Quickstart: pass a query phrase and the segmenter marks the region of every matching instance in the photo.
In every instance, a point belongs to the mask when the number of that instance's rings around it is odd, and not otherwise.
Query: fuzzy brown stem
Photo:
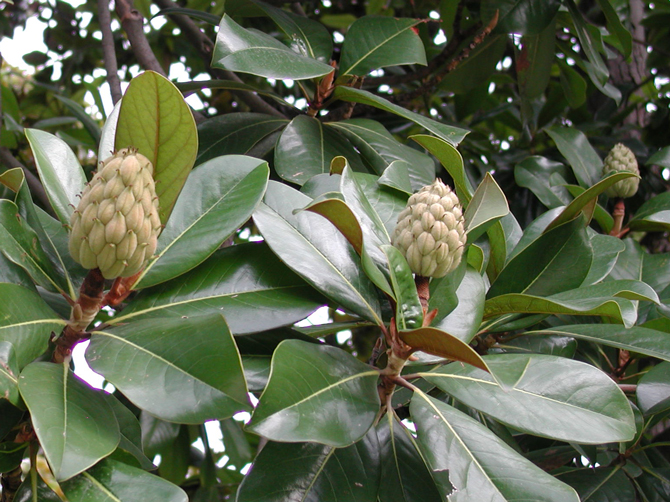
[[[614,220],[614,224],[612,229],[609,235],[620,237],[622,233],[623,220],[625,215],[625,203],[623,198],[617,198],[612,214]]]
[[[381,373],[381,381],[378,388],[381,402],[386,403],[389,399],[395,388],[396,384],[395,379],[401,372],[406,362],[415,350],[403,342],[399,337],[394,319],[392,319],[388,333],[388,342],[390,346],[386,353],[388,359],[386,368]]]
[[[105,279],[98,268],[90,270],[81,286],[79,296],[73,307],[70,321],[63,331],[60,337],[55,341],[56,347],[52,359],[54,363],[62,363],[68,360],[71,354],[73,347],[80,341],[86,337],[85,330],[95,317],[99,311],[102,305],[104,285]]]
[[[115,280],[107,294],[104,297],[102,301],[102,306],[108,305],[112,307],[116,307],[132,293],[132,287],[137,281],[138,277],[142,274],[143,270],[132,276],[128,277],[119,277]]]
[[[415,282],[419,298],[423,311],[425,317],[428,311],[430,295],[430,291],[429,287],[430,283],[430,278],[418,275],[415,275]]]

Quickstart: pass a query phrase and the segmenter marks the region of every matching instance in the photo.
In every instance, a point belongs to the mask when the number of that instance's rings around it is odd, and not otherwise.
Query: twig
[[[460,31],[460,25],[462,14],[463,4],[459,2],[453,25],[453,35],[447,44],[440,53],[429,62],[428,65],[414,72],[398,75],[388,75],[366,79],[366,88],[377,87],[382,84],[391,85],[395,85],[423,79],[427,77],[453,57],[457,49],[461,43],[477,33],[481,28],[481,22],[476,23],[468,28],[464,31]]]
[[[143,29],[143,18],[140,12],[134,8],[132,0],[116,0],[115,10],[126,33],[131,44],[134,53],[140,65],[145,69],[154,71],[164,76],[168,76],[158,61],[153,51],[150,46]]]
[[[425,83],[413,91],[397,97],[396,102],[401,103],[406,103],[418,97],[430,92],[441,82],[445,75],[452,71],[464,60],[469,57],[471,51],[481,44],[485,39],[493,30],[497,24],[498,20],[498,10],[489,23],[473,40],[469,45],[462,50],[458,57],[451,60],[448,64]]]
[[[113,34],[111,30],[111,17],[109,9],[109,0],[98,0],[98,12],[100,29],[102,34],[102,38],[103,58],[107,76],[107,80],[109,84],[113,102],[115,104],[121,99],[122,95],[120,80],[118,74],[118,66],[115,51]]]
[[[198,51],[203,59],[210,66],[214,44],[205,33],[202,32],[192,20],[186,16],[177,14],[170,14],[169,17],[179,26],[186,38]],[[286,116],[269,104],[264,101],[261,97],[248,91],[232,91],[236,96],[248,106],[251,111],[286,118]],[[211,68],[210,71],[214,77],[222,79],[231,80],[240,83],[244,83],[237,75],[230,71]],[[154,0],[154,3],[162,9],[171,8],[179,6],[171,0]]]
[[[637,385],[635,384],[619,384],[619,388],[624,392],[636,392],[637,388]]]
[[[613,236],[620,237],[622,233],[622,229],[623,221],[625,214],[625,204],[624,199],[619,197],[616,201],[612,214],[614,222],[613,227],[609,235]]]

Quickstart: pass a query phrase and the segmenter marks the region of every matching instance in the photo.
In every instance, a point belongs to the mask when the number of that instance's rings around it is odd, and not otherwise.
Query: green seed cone
[[[99,268],[104,278],[129,277],[140,271],[155,251],[161,226],[158,214],[158,199],[153,178],[153,166],[149,160],[131,147],[119,151],[101,163],[100,169],[82,193],[80,202],[70,220],[71,232],[69,242],[69,249],[73,259],[87,269]]]
[[[602,174],[604,176],[613,172],[623,172],[627,171],[639,175],[638,163],[634,154],[629,148],[619,142],[611,150],[605,159]],[[616,183],[607,189],[605,193],[612,198],[627,198],[635,195],[638,189],[640,177],[630,177]]]
[[[433,184],[423,188],[409,198],[406,208],[400,213],[392,239],[392,244],[403,253],[413,273],[427,277],[443,277],[457,267],[460,262],[466,241],[462,209],[457,196],[451,189],[438,179]]]

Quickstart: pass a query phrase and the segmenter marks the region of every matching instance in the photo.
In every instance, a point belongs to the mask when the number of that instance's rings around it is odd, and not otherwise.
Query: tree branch
[[[180,28],[187,39],[198,51],[203,59],[210,67],[214,45],[214,43],[197,26],[190,18],[184,15],[174,14],[170,14],[168,15]],[[269,104],[264,101],[261,97],[248,91],[231,91],[236,96],[248,106],[250,110],[258,113],[262,113],[286,118],[286,116]],[[244,83],[237,75],[230,71],[217,69],[209,67],[210,72],[216,78],[234,81],[240,83]],[[154,0],[154,3],[162,9],[178,7],[176,3],[171,0]]]
[[[160,64],[150,46],[143,29],[143,18],[140,12],[135,9],[132,0],[116,0],[115,10],[126,33],[131,44],[134,53],[140,65],[145,69],[154,71],[164,76],[168,76]]]
[[[107,80],[109,84],[113,102],[115,104],[121,99],[122,94],[118,72],[118,66],[115,51],[113,34],[111,30],[111,17],[109,7],[109,0],[98,0],[98,13],[100,29],[102,34],[102,40],[103,58],[107,76]]]

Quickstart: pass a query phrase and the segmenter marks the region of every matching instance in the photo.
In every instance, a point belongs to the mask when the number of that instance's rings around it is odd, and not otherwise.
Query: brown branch
[[[10,151],[5,147],[0,147],[0,162],[8,169],[19,167],[23,170],[27,184],[31,192],[41,203],[44,208],[50,215],[55,216],[51,204],[44,188],[37,176],[34,175],[30,170],[14,157]]]
[[[80,288],[80,293],[72,310],[71,318],[69,322],[58,339],[55,340],[56,347],[51,360],[56,363],[63,363],[68,360],[75,345],[88,336],[85,330],[95,317],[101,308],[102,303],[105,280],[100,270],[97,268],[89,271]]]
[[[0,502],[12,502],[22,482],[22,468],[19,466],[9,472],[2,473],[0,480],[2,488],[2,493],[0,493]]]
[[[145,69],[154,71],[164,76],[168,76],[160,64],[150,46],[143,29],[143,17],[139,11],[135,9],[132,0],[116,0],[115,10],[131,44],[134,53],[140,65]]]
[[[451,60],[447,65],[421,86],[413,91],[397,97],[396,102],[401,103],[406,103],[418,97],[431,92],[442,80],[446,75],[452,71],[464,60],[470,55],[471,51],[481,44],[485,39],[493,30],[497,24],[498,20],[498,10],[489,23],[473,40],[469,45],[462,50],[458,57]]]
[[[118,66],[115,51],[113,34],[111,28],[111,17],[109,7],[109,0],[98,0],[98,12],[100,29],[102,34],[102,39],[103,59],[109,84],[113,102],[115,104],[121,99],[122,95],[120,80],[118,74]]]
[[[468,28],[464,31],[460,31],[460,16],[458,10],[454,23],[454,33],[451,39],[439,54],[430,61],[428,65],[414,72],[398,75],[387,75],[379,77],[366,78],[365,88],[377,87],[384,84],[389,85],[395,85],[418,80],[422,80],[426,78],[452,58],[453,58],[459,46],[466,40],[473,36],[480,30],[482,26],[481,22],[476,23]],[[459,10],[462,10],[462,4],[459,3]]]
[[[618,384],[620,389],[624,392],[636,392],[637,388],[637,385],[635,384]]]
[[[186,38],[198,51],[203,59],[209,67],[211,61],[214,47],[214,43],[198,27],[190,18],[184,15],[174,14],[167,15],[179,26]],[[248,106],[250,110],[258,113],[262,113],[286,118],[286,116],[269,104],[264,101],[261,97],[248,91],[232,91],[238,98]],[[242,79],[232,72],[225,70],[210,68],[210,72],[217,78],[243,83]],[[162,9],[178,7],[176,3],[171,0],[154,0],[154,3]]]

